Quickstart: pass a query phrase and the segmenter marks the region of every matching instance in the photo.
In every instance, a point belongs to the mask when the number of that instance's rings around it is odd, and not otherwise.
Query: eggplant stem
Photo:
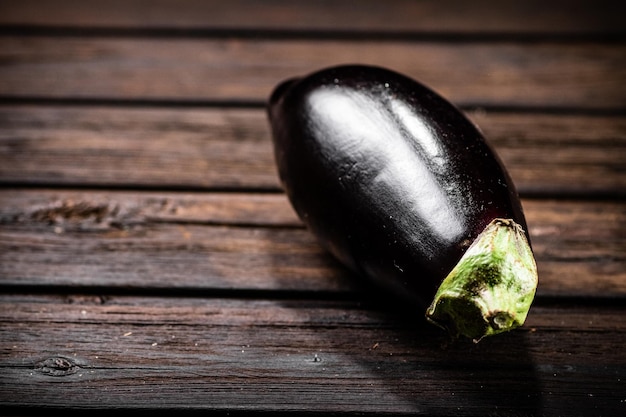
[[[522,227],[510,219],[494,219],[473,242],[457,264],[441,284],[426,314],[427,319],[436,325],[445,329],[454,336],[462,335],[470,338],[477,342],[484,337],[508,331],[520,326],[524,323],[533,300],[538,282],[536,263],[528,241]]]

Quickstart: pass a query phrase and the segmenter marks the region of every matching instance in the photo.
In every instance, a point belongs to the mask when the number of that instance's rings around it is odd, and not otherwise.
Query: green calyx
[[[538,281],[536,265],[532,251],[521,226],[509,219],[495,219],[489,224],[468,249],[454,268],[441,284],[426,314],[427,320],[447,330],[454,336],[463,335],[478,341],[484,337],[508,331],[520,326],[524,323],[534,297]]]

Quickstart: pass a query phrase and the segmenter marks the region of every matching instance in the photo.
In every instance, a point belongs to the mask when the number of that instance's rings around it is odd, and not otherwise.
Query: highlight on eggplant
[[[273,138],[275,159],[281,183],[295,211],[323,246],[350,269],[426,314],[428,320],[455,335],[464,335],[477,341],[484,337],[513,329],[524,323],[536,291],[537,271],[522,207],[513,182],[498,157],[475,126],[456,107],[427,87],[399,73],[379,67],[347,65],[324,69],[300,78],[287,80],[277,86],[269,98],[268,112]]]

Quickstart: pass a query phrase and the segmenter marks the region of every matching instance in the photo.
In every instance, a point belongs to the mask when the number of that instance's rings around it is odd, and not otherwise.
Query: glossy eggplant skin
[[[478,130],[456,107],[423,85],[398,73],[378,67],[353,65],[328,68],[302,78],[285,81],[276,88],[271,96],[268,111],[273,135],[275,158],[281,182],[296,212],[325,248],[353,271],[412,303],[424,308],[428,306],[442,281],[485,227],[496,218],[512,219],[523,228],[527,238],[527,228],[518,195],[510,178],[499,159]]]

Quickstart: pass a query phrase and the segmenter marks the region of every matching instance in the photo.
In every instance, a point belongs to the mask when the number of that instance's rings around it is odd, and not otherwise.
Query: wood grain
[[[265,101],[275,85],[287,78],[303,75],[327,66],[351,63],[380,65],[399,71],[424,83],[459,105],[557,107],[605,110],[624,109],[626,98],[622,88],[626,80],[626,46],[620,43],[524,43],[399,41],[301,40],[226,39],[136,38],[26,37],[0,36],[0,96],[19,98],[29,97],[136,100],[229,101]]]
[[[0,283],[9,286],[35,286],[52,285],[76,288],[161,289],[170,288],[189,291],[234,290],[307,291],[313,293],[352,292],[356,289],[349,274],[323,251],[295,217],[284,195],[143,193],[27,190],[4,190],[0,195],[3,207],[0,212]],[[541,296],[626,297],[626,234],[626,204],[601,202],[525,200],[524,203],[542,282],[537,293]]]
[[[463,0],[430,1],[390,0],[383,2],[376,0],[318,0],[313,2],[305,0],[274,1],[232,0],[228,2],[196,0],[158,0],[149,2],[149,8],[141,1],[110,0],[104,3],[91,0],[76,1],[66,0],[23,0],[0,2],[0,25],[35,25],[56,27],[105,28],[156,28],[244,30],[291,30],[329,32],[361,31],[367,33],[413,33],[417,32],[438,33],[493,33],[499,35],[510,33],[537,33],[545,36],[551,34],[582,35],[616,33],[624,34],[619,5],[613,1],[596,0],[590,8],[585,0],[508,2],[504,4],[490,0],[475,0],[469,4]]]
[[[58,184],[86,186],[255,189],[278,190],[279,186],[273,158],[268,121],[264,110],[260,108],[227,109],[210,107],[197,109],[181,108],[144,108],[65,106],[4,106],[0,110],[0,183]],[[623,195],[626,188],[626,122],[623,117],[573,114],[552,115],[539,113],[489,112],[482,110],[468,110],[467,114],[481,129],[503,159],[521,193],[552,195]]]
[[[3,107],[1,119],[3,165],[0,169],[0,178],[6,181],[47,182],[74,184],[126,185],[131,186],[227,188],[248,187],[277,189],[278,185],[265,113],[259,109],[249,110],[207,109],[201,110],[179,109],[88,108],[80,107]]]
[[[571,0],[510,2],[445,0],[353,0],[287,1],[113,0],[106,2],[63,0],[0,1],[0,415],[109,415],[118,411],[146,415],[255,415],[346,416],[365,415],[495,416],[622,416],[626,399],[626,328],[624,302],[626,295],[626,121],[626,49],[622,7],[619,2]],[[464,109],[498,151],[520,189],[539,268],[539,294],[522,329],[479,342],[452,341],[422,317],[387,304],[381,294],[367,293],[312,239],[279,190],[263,104],[278,81],[330,65],[356,62],[384,65],[421,80]]]
[[[623,391],[625,373],[623,347],[626,340],[622,308],[533,308],[526,327],[505,336],[482,340],[478,345],[464,340],[450,345],[438,329],[413,320],[350,302],[320,302],[154,297],[108,297],[1,295],[0,300],[0,345],[4,404],[12,406],[61,407],[73,409],[112,408],[166,410],[185,404],[185,410],[232,410],[233,404],[254,405],[253,411],[331,413],[354,407],[366,413],[413,413],[433,415],[477,415],[477,411],[521,415],[584,415],[592,409],[601,416],[615,413],[623,407],[618,392]],[[592,380],[593,384],[579,384],[580,379]]]

